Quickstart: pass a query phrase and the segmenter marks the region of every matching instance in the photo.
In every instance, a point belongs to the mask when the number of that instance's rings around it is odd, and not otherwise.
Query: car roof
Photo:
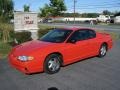
[[[86,29],[87,30],[93,30],[95,29],[87,28],[83,28],[74,27],[70,28],[64,28],[62,29],[69,30],[73,30],[74,31]]]

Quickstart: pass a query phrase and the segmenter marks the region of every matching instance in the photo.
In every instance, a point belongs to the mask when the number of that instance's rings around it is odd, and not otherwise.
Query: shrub
[[[15,32],[13,30],[9,32],[10,37],[10,41],[13,41],[15,37]]]
[[[7,43],[0,42],[0,61],[2,58],[6,58],[12,47]]]
[[[2,40],[2,31],[0,31],[0,40]]]
[[[32,40],[31,36],[31,32],[25,31],[21,32],[16,32],[15,35],[16,36],[12,35],[14,36],[18,43],[18,44],[28,41]]]
[[[6,23],[0,23],[0,40],[1,38],[3,42],[8,42],[10,39],[10,31],[13,31],[13,25]]]

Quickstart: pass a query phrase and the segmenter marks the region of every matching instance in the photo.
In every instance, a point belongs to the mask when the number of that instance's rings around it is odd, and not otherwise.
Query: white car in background
[[[116,16],[114,20],[116,24],[117,23],[120,23],[120,16]]]
[[[101,22],[110,23],[114,23],[114,16],[112,15],[99,15],[99,17],[97,17],[97,20]]]
[[[97,17],[97,20],[103,22],[105,22],[110,19],[110,16],[108,15],[99,15],[99,17]]]
[[[51,18],[45,18],[44,20],[43,18],[43,23],[52,23],[53,21],[53,19]]]

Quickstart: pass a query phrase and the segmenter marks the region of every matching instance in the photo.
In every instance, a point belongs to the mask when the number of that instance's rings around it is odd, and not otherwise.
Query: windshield
[[[39,39],[42,41],[50,42],[59,43],[64,42],[68,36],[69,36],[72,31],[72,30],[56,29],[54,30],[53,30],[44,35],[42,38]]]

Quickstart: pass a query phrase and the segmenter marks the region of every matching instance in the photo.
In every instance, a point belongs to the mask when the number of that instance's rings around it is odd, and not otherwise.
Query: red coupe
[[[59,71],[61,67],[62,66],[90,57],[96,56],[100,57],[104,57],[105,56],[107,51],[112,48],[112,39],[109,34],[95,32],[94,30],[86,28],[66,28],[62,29],[56,29],[52,30],[45,35],[41,38],[39,40],[35,40],[24,43],[13,48],[9,55],[9,60],[12,66],[13,66],[17,69],[27,74],[29,74],[43,71],[49,74],[53,74]]]

